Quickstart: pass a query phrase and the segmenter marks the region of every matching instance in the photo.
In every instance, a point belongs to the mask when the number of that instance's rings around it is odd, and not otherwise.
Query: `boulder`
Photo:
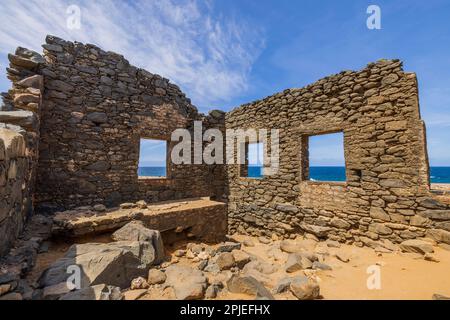
[[[301,252],[303,248],[297,243],[295,241],[289,240],[284,240],[280,242],[280,249],[285,252],[290,253],[296,253]]]
[[[232,253],[236,266],[241,269],[248,263],[249,263],[251,259],[249,255],[245,252],[241,250],[233,250]]]
[[[433,247],[430,243],[427,242],[422,240],[413,239],[411,240],[407,240],[403,242],[400,244],[400,248],[403,252],[412,253],[417,253],[421,254],[432,253],[434,252]]]
[[[148,284],[152,285],[156,284],[160,284],[165,282],[167,277],[166,278],[166,274],[160,270],[154,269],[150,269],[148,276]]]
[[[137,300],[143,296],[148,292],[147,289],[137,289],[135,290],[130,290],[123,293],[124,300],[130,301]]]
[[[219,267],[220,270],[228,270],[232,268],[235,264],[235,260],[232,253],[228,252],[222,252],[217,258],[216,263]]]
[[[120,290],[120,288],[103,284],[93,286],[84,288],[79,290],[73,291],[61,296],[59,300],[122,300],[123,296]]]
[[[293,278],[290,284],[290,291],[300,300],[311,300],[319,298],[320,294],[320,289],[319,285],[315,282],[304,276],[300,276]]]
[[[155,259],[154,264],[159,264],[164,261],[165,257],[165,253],[163,241],[160,232],[156,230],[152,230],[145,227],[142,221],[132,221],[123,227],[112,234],[112,239],[116,241],[147,241],[151,243],[155,251]]]
[[[290,273],[305,269],[309,269],[312,268],[312,262],[304,256],[300,254],[293,253],[291,254],[290,254],[287,261],[285,265],[285,268],[286,272]]]
[[[167,277],[166,284],[174,289],[175,295],[178,300],[192,300],[201,299],[204,297],[204,293],[207,286],[207,280],[202,271],[185,266],[179,265],[172,265],[167,268],[165,273]]]
[[[70,269],[77,271],[74,267],[78,266],[81,274],[81,288],[85,288],[99,284],[107,284],[124,288],[128,287],[130,279],[142,276],[146,276],[150,266],[154,263],[155,257],[155,251],[151,243],[147,242],[131,241],[124,241],[115,243],[103,244],[95,243],[79,244],[71,246],[65,256],[54,263],[42,274],[39,280],[40,287],[47,287],[66,282],[69,277],[75,273],[67,273]]]
[[[250,276],[245,276],[233,275],[227,282],[227,287],[229,292],[236,293],[251,295],[255,296],[257,298],[263,298],[271,300],[275,299],[271,293],[270,293],[264,285],[254,278]]]

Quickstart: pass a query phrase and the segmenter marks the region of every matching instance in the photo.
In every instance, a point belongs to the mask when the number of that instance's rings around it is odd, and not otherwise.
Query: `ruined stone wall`
[[[280,129],[280,167],[277,174],[258,179],[242,177],[240,165],[228,165],[229,204],[229,223],[231,232],[270,236],[274,233],[283,237],[294,237],[300,233],[310,233],[317,236],[360,245],[374,245],[374,240],[387,239],[395,242],[423,236],[432,228],[432,237],[450,240],[448,222],[443,226],[442,221],[450,218],[449,206],[435,200],[429,190],[429,172],[426,146],[425,127],[419,112],[417,80],[415,74],[403,72],[401,61],[381,60],[358,72],[347,71],[323,79],[302,89],[291,89],[238,108],[226,114],[226,129]],[[309,180],[308,145],[309,136],[343,131],[346,166],[346,183],[313,182]]]
[[[33,212],[33,199],[38,157],[39,131],[39,118],[43,85],[43,78],[36,74],[39,65],[44,62],[43,58],[35,52],[19,47],[14,54],[9,55],[10,65],[7,70],[9,78],[12,82],[12,89],[2,95],[4,104],[0,111],[0,256],[4,255],[22,231],[25,223]]]
[[[167,179],[138,179],[139,142],[141,138],[169,140],[173,131],[179,128],[191,128],[195,120],[214,122],[214,117],[201,115],[176,85],[161,77],[130,65],[124,57],[111,52],[106,52],[96,46],[68,42],[48,35],[43,49],[47,62],[39,71],[45,78],[45,92],[43,102],[39,167],[36,198],[40,210],[68,209],[79,206],[100,203],[110,206],[129,201],[145,200],[149,202],[203,196],[216,196],[216,191],[220,192],[220,188],[211,187],[211,168],[200,165],[173,165],[169,163]],[[175,143],[169,142],[169,152]]]

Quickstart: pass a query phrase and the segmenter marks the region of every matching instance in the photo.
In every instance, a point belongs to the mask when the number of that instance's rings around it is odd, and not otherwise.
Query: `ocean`
[[[322,181],[346,181],[345,172],[345,167],[327,167],[310,167],[310,174],[311,180]],[[430,174],[431,183],[450,183],[450,167],[431,167]],[[138,176],[147,176],[166,177],[166,167],[140,167],[138,171]],[[248,171],[249,173],[249,177],[256,178],[261,178],[262,176],[261,167],[255,166],[250,166]]]

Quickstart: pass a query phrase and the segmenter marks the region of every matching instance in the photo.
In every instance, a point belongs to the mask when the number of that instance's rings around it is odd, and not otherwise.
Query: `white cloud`
[[[104,49],[122,54],[133,64],[168,78],[180,86],[198,107],[210,107],[214,104],[222,103],[246,90],[248,86],[248,75],[255,60],[264,46],[261,31],[241,20],[237,21],[232,17],[223,17],[214,14],[213,7],[210,1],[188,0],[176,1],[140,0],[127,2],[123,1],[70,1],[10,0],[2,3],[2,9],[0,13],[0,51],[3,56],[12,51],[18,46],[22,46],[39,51],[46,35],[51,34],[65,39],[96,44]],[[70,30],[66,27],[67,7],[73,3],[81,7],[81,30]]]

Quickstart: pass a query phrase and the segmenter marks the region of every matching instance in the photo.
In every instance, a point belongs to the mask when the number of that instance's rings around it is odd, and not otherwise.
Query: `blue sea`
[[[320,181],[346,181],[345,172],[345,167],[327,167],[310,167],[310,176],[311,180]],[[450,183],[450,167],[431,167],[430,177],[431,183]],[[138,176],[143,176],[166,177],[166,167],[140,167],[138,171]],[[254,178],[262,178],[262,168],[257,166],[250,166],[248,169],[248,176]]]

